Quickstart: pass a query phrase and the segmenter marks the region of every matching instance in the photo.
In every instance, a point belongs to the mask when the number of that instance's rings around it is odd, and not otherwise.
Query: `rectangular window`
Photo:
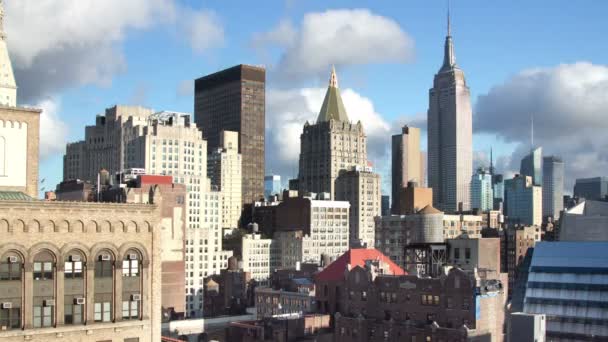
[[[465,248],[465,259],[470,259],[471,257],[471,249],[469,248]]]
[[[454,259],[459,259],[460,257],[460,250],[459,248],[455,248],[454,251]]]
[[[20,280],[21,276],[21,264],[19,263],[0,263],[0,280]]]
[[[50,262],[34,262],[34,269],[33,276],[35,280],[48,280],[53,279],[53,264]]]
[[[111,302],[99,302],[94,304],[94,320],[97,322],[110,322],[111,320]]]
[[[82,324],[83,322],[83,305],[71,304],[67,304],[64,306],[65,320],[65,324]]]
[[[67,261],[66,263],[65,261],[65,268],[64,275],[65,273],[65,278],[82,278],[82,262],[78,261],[78,262]]]
[[[0,309],[0,329],[3,330],[15,329],[19,329],[21,325],[20,316],[20,308],[13,308],[11,309]]]
[[[95,277],[101,277],[99,278],[108,277],[112,277],[112,261],[99,261],[95,262]]]
[[[139,302],[137,301],[123,301],[122,308],[122,315],[124,320],[131,319],[138,319],[139,317]]]
[[[33,314],[33,323],[34,327],[51,327],[53,323],[53,315],[52,317],[53,312],[52,307],[48,306],[35,306]]]

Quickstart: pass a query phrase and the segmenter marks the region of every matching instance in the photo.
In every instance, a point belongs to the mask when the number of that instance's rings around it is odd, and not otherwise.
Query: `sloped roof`
[[[536,243],[531,264],[531,268],[540,267],[544,267],[559,268],[565,271],[568,268],[576,268],[583,269],[588,268],[608,270],[608,242],[602,241],[594,241],[576,242],[564,241],[548,242],[545,241]]]
[[[344,122],[349,122],[346,110],[343,103],[338,85],[335,69],[332,66],[332,72],[330,78],[329,85],[320,111],[317,119],[317,123],[333,120]]]
[[[435,208],[431,205],[428,205],[426,206],[417,213],[422,214],[435,214],[442,213],[441,211]]]
[[[358,248],[354,249],[350,249],[314,277],[318,280],[325,281],[338,281],[343,279],[346,268],[350,263],[351,269],[357,266],[364,267],[366,260],[380,260],[389,266],[389,272],[384,274],[393,275],[406,275],[407,273],[401,268],[378,250],[370,248]]]
[[[31,201],[34,199],[33,198],[22,192],[16,191],[0,191],[0,200],[3,201]]]

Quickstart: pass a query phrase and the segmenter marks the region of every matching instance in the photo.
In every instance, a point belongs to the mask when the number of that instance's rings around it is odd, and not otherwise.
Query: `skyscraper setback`
[[[242,203],[250,203],[260,199],[264,194],[264,175],[265,167],[264,163],[265,143],[265,68],[246,65],[238,65],[200,78],[195,81],[195,91],[194,116],[197,126],[202,130],[204,139],[208,141],[209,153],[220,146],[220,132],[225,131],[234,131],[239,132],[239,152],[242,156]]]
[[[470,208],[470,182],[472,174],[472,113],[470,101],[470,92],[465,80],[464,73],[456,64],[453,44],[451,35],[450,18],[448,13],[448,30],[445,42],[443,64],[439,71],[434,78],[433,87],[429,91],[428,128],[428,185],[432,188],[435,207],[444,211],[451,212],[461,209],[466,210]]]

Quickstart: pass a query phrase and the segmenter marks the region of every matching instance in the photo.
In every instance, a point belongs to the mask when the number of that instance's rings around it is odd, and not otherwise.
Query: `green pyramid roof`
[[[320,111],[317,119],[317,123],[333,120],[345,122],[349,122],[349,120],[343,103],[338,86],[337,77],[333,66],[331,74],[328,88]]]

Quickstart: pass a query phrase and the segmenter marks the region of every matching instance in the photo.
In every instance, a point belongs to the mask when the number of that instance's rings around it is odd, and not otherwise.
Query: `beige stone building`
[[[354,166],[367,167],[366,138],[361,122],[351,123],[348,118],[340,93],[336,73],[332,68],[329,84],[322,107],[315,124],[305,123],[301,137],[301,147],[299,163],[299,190],[302,195],[309,193],[329,193],[331,198],[335,199],[335,182],[341,170],[347,170]]]
[[[128,168],[129,160],[127,145],[136,136],[132,128],[138,126],[142,127],[147,124],[149,116],[155,112],[151,109],[137,106],[117,105],[105,110],[105,115],[97,115],[95,125],[85,126],[85,135],[83,140],[67,144],[63,170],[64,180],[73,179],[80,179],[96,183],[99,170],[103,168],[109,171],[113,175]]]
[[[217,186],[222,195],[222,229],[231,229],[238,228],[242,209],[242,160],[241,155],[238,151],[238,132],[224,131],[220,135],[220,147],[213,151],[208,157],[208,175],[213,186]]]
[[[38,197],[38,160],[39,138],[39,119],[41,111],[36,109],[0,106],[0,190],[17,191],[25,193],[30,196],[36,198]]]
[[[154,204],[119,204],[25,200],[0,201],[0,233],[3,237],[0,243],[0,286],[1,320],[0,341],[28,340],[33,341],[59,340],[64,341],[156,341],[160,340],[161,301],[159,203],[163,200],[159,192],[154,195]]]
[[[231,252],[222,250],[222,193],[212,190],[207,173],[207,143],[202,137],[201,131],[191,122],[189,114],[167,111],[156,112],[142,107],[116,106],[106,110],[106,115],[97,117],[96,125],[87,127],[85,131],[85,140],[74,145],[68,144],[64,161],[64,174],[74,174],[79,169],[87,170],[85,174],[75,178],[88,179],[95,183],[97,176],[89,176],[89,172],[98,172],[100,167],[104,167],[112,174],[119,172],[128,173],[128,170],[137,170],[149,174],[169,175],[173,177],[173,182],[186,185],[186,283],[187,301],[186,315],[202,317],[204,278],[213,274],[219,274],[227,265]],[[84,155],[76,156],[71,155],[71,151],[83,151]],[[83,166],[78,165],[77,160],[85,161]],[[90,162],[91,158],[96,159],[95,163]],[[81,148],[78,144],[85,144]]]
[[[408,186],[408,183],[412,182],[420,187],[425,187],[425,157],[420,148],[420,129],[415,127],[410,127],[406,125],[402,127],[401,134],[392,135],[392,157],[391,161],[392,195],[392,214],[399,214],[399,209],[402,205],[400,203],[402,189]]]
[[[375,227],[374,218],[381,215],[381,188],[380,175],[371,171],[371,168],[355,168],[348,171],[341,171],[339,176],[336,181],[336,199],[340,201],[346,201],[350,202],[349,232],[349,245],[353,247],[366,246],[370,248],[374,247],[375,233]]]
[[[255,233],[247,234],[242,237],[242,249],[243,271],[251,273],[251,278],[255,280],[261,287],[269,286],[272,272],[280,266],[280,251],[275,240],[262,238],[261,234]]]

